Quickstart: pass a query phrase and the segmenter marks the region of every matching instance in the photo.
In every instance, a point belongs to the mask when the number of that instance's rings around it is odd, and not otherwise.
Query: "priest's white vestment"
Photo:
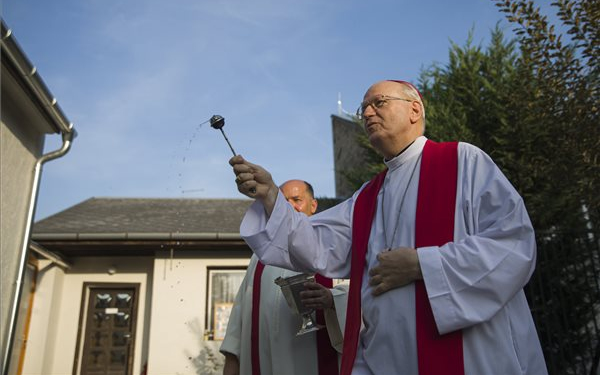
[[[292,312],[287,304],[279,286],[273,282],[278,277],[287,278],[299,273],[274,266],[265,266],[261,278],[259,332],[260,367],[261,375],[277,374],[302,375],[318,374],[316,331],[295,337],[301,325],[301,318]],[[258,259],[254,254],[251,259],[245,276],[239,289],[229,319],[225,337],[219,351],[236,355],[240,363],[240,374],[252,374],[251,346],[252,304],[253,281]],[[336,310],[330,309],[323,311],[332,345],[341,353],[348,286],[341,284],[331,289]]]
[[[462,329],[465,374],[546,374],[547,370],[536,330],[523,290],[535,268],[536,252],[535,236],[523,200],[489,156],[475,146],[461,142],[458,146],[458,175],[454,230],[454,241],[440,247],[434,246],[417,249],[421,270],[437,328],[440,334]],[[363,322],[353,374],[418,374],[415,323],[415,304],[414,283],[391,290],[379,296],[373,296],[367,272],[378,263],[376,255],[388,248],[415,247],[415,217],[421,157],[426,138],[420,136],[408,149],[386,163],[389,170],[377,197],[377,211],[371,228],[361,289],[361,301]],[[349,278],[350,270],[353,208],[360,189],[352,197],[332,208],[308,218],[293,211],[280,193],[269,219],[260,201],[250,207],[241,224],[240,234],[264,263],[306,272],[316,272],[330,278]]]

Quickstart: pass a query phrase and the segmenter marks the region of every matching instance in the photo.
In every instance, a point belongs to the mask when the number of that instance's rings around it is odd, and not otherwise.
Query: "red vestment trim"
[[[259,327],[261,279],[265,265],[258,260],[253,281],[252,304],[251,349],[251,355],[252,375],[260,375]],[[316,332],[318,365],[319,375],[338,375],[338,357],[337,352],[331,345],[327,329],[326,327]],[[332,280],[317,274],[315,277],[315,281],[329,289],[333,287]],[[326,325],[324,315],[322,310],[316,310],[317,324]]]
[[[253,282],[252,301],[252,315],[251,338],[251,355],[252,375],[260,375],[260,365],[259,342],[260,301],[261,279],[263,271],[265,266],[258,260],[255,270]]]
[[[336,350],[332,346],[330,341],[323,310],[316,310],[316,318],[317,324],[325,326],[323,329],[321,329],[316,332],[317,340],[317,345],[318,367],[320,375],[338,375],[338,355]],[[316,274],[315,278],[318,283],[329,289],[333,289],[333,283],[332,279]]]
[[[428,140],[423,150],[416,211],[415,245],[417,249],[429,246],[441,246],[454,240],[454,221],[457,186],[458,158],[457,153],[457,143],[435,143]],[[416,328],[419,375],[440,374],[455,375],[464,374],[464,366],[461,329],[441,336],[438,332],[423,280],[417,280],[415,285]]]
[[[457,143],[436,143],[428,140],[425,145],[422,156],[417,204],[415,237],[416,247],[433,246],[440,246],[453,240],[455,203],[456,199],[458,159],[457,154]],[[356,355],[361,321],[360,293],[370,232],[377,204],[377,196],[385,178],[386,170],[376,176],[360,193],[354,206],[351,277],[345,332],[341,374],[350,375]],[[464,365],[462,349],[462,331],[457,331],[439,336],[423,281],[416,281],[415,286],[416,327],[419,375],[440,374],[464,374]]]
[[[359,335],[361,324],[361,288],[366,255],[371,226],[376,210],[377,195],[383,183],[387,170],[384,170],[370,181],[365,187],[359,195],[355,204],[353,218],[352,245],[350,283],[343,349],[341,369],[340,373],[343,375],[350,375],[356,355]]]

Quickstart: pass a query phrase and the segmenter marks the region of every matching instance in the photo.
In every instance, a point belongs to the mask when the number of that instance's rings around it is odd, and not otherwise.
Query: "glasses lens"
[[[357,110],[357,116],[359,119],[363,119],[364,117],[364,113],[368,107],[374,104],[374,100],[369,100],[371,101],[365,101],[361,103]]]
[[[373,106],[373,109],[377,109],[381,107],[384,103],[385,100],[382,98],[375,98],[368,101],[362,102],[360,106],[358,107],[357,112],[357,116],[360,120],[364,118],[364,113],[369,106]]]
[[[363,108],[362,104],[357,108],[356,113],[356,117],[359,119],[363,119]]]

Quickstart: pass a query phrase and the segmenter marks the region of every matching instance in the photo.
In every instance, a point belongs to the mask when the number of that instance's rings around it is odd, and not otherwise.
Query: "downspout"
[[[35,162],[33,181],[28,211],[27,214],[26,226],[22,242],[21,254],[13,298],[13,302],[10,317],[8,336],[6,343],[6,348],[4,356],[3,374],[8,375],[16,331],[17,325],[18,315],[26,270],[27,261],[29,254],[29,248],[31,229],[33,225],[34,217],[37,204],[38,190],[43,164],[49,161],[62,157],[69,151],[74,137],[76,134],[72,123],[68,125],[69,132],[62,132],[62,139],[63,143],[61,148],[43,155]]]

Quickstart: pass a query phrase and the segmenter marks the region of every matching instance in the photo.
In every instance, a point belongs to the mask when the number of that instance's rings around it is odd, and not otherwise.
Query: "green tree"
[[[560,0],[552,3],[567,35],[557,33],[555,28],[531,1],[519,0],[493,0],[514,26],[521,52],[517,73],[518,80],[523,87],[517,87],[514,98],[526,104],[526,110],[518,111],[523,118],[515,118],[516,123],[536,130],[526,152],[532,159],[533,173],[525,184],[529,200],[536,210],[534,220],[540,229],[548,230],[545,236],[538,236],[538,263],[535,278],[540,282],[530,284],[529,297],[535,306],[533,310],[542,339],[546,359],[553,373],[597,373],[600,354],[599,326],[600,294],[598,290],[598,276],[600,272],[598,225],[600,219],[599,190],[600,166],[600,125],[598,114],[600,99],[599,43],[600,35],[600,2],[585,0]],[[514,129],[506,128],[503,133],[510,137]],[[588,233],[579,234],[585,229],[591,229]]]
[[[536,224],[543,229],[555,228],[573,230],[580,229],[582,225],[597,225],[600,215],[600,152],[600,123],[599,119],[600,95],[600,47],[600,2],[589,0],[560,0],[552,3],[567,35],[557,33],[555,24],[551,26],[532,1],[520,0],[493,0],[514,26],[521,51],[516,82],[522,85],[515,88],[515,99],[526,105],[519,113],[522,117],[514,119],[515,124],[536,129],[531,150],[526,149],[534,158],[532,174],[527,184],[526,191],[532,190],[531,199],[533,205],[547,212],[536,212]],[[509,137],[515,129],[504,129],[504,134]],[[582,215],[582,208],[590,220]]]

